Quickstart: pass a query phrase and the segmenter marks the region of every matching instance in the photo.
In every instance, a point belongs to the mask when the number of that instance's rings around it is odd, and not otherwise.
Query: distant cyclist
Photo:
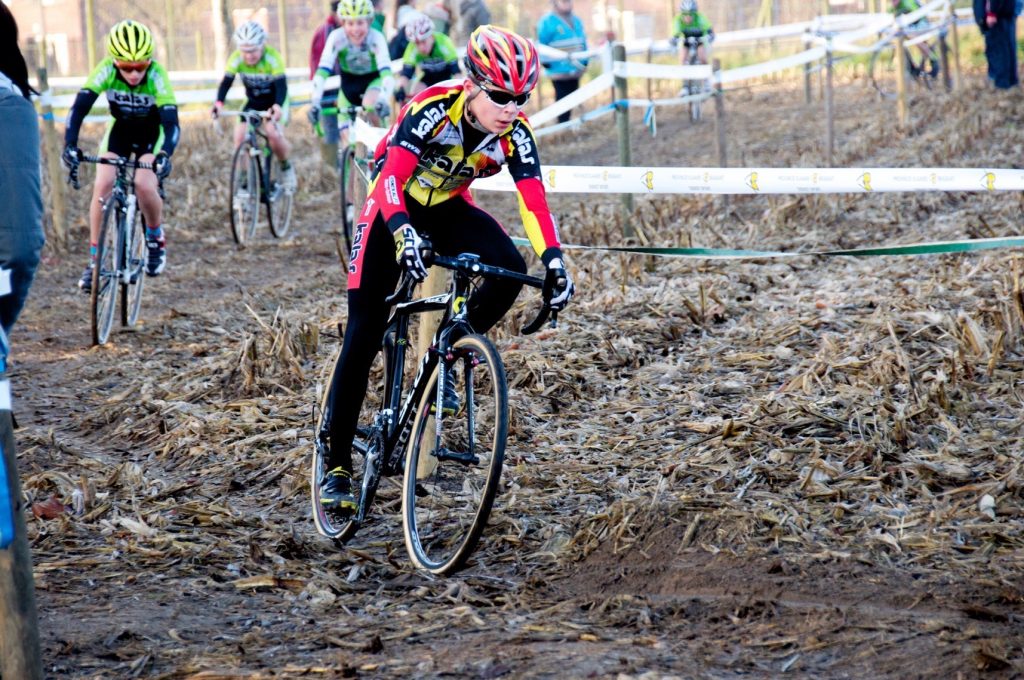
[[[267,111],[271,117],[263,126],[270,147],[280,164],[284,189],[294,191],[296,187],[296,177],[294,169],[289,161],[290,145],[285,138],[282,126],[287,124],[290,111],[284,62],[279,52],[266,44],[266,31],[257,21],[247,21],[238,27],[234,35],[237,48],[228,59],[224,77],[218,89],[217,98],[212,110],[212,115],[217,118],[224,105],[224,100],[237,75],[241,76],[247,98],[243,111]],[[247,127],[244,122],[239,122],[234,131],[234,146],[238,146],[245,136]]]
[[[180,131],[175,97],[165,69],[152,59],[153,39],[150,30],[138,21],[124,20],[114,25],[106,38],[107,57],[97,65],[78,94],[68,116],[62,158],[67,167],[76,166],[83,155],[78,146],[80,125],[100,95],[106,94],[112,118],[99,149],[99,156],[110,158],[135,156],[139,161],[154,164],[154,171],[139,169],[135,174],[135,192],[146,220],[147,274],[155,277],[163,272],[166,264],[166,241],[162,226],[163,202],[159,193],[159,180],[167,177],[171,170],[170,157],[178,143]],[[102,215],[102,201],[112,190],[116,173],[115,167],[98,164],[89,213],[90,229],[90,261],[77,286],[84,292],[91,292],[93,266],[96,262]]]
[[[686,38],[698,38],[703,40],[697,48],[697,63],[706,65],[708,62],[707,45],[714,40],[714,33],[712,25],[705,14],[699,11],[696,0],[681,0],[679,7],[680,13],[674,18],[673,29],[673,39],[678,41],[680,48],[680,59],[683,64],[687,64],[687,53]]]
[[[918,48],[924,58],[929,64],[928,76],[937,77],[939,70],[939,61],[927,41],[918,42]],[[890,12],[897,16],[908,14],[922,8],[918,0],[891,0]],[[923,29],[928,27],[927,17],[923,17],[912,24],[907,28]],[[915,76],[923,70],[923,61],[922,66],[910,65],[911,70]]]
[[[442,32],[435,30],[435,24],[426,14],[420,14],[407,23],[405,30],[409,43],[403,55],[403,67],[399,77],[399,85],[395,92],[395,99],[399,104],[403,103],[407,95],[414,95],[426,88],[459,75],[458,52],[452,40]],[[413,80],[418,69],[422,74],[417,80]]]
[[[423,253],[433,248],[444,256],[473,251],[485,263],[525,273],[528,267],[501,223],[474,203],[468,191],[474,179],[496,174],[506,164],[518,194],[520,214],[528,238],[547,270],[543,295],[553,309],[564,309],[575,289],[567,273],[556,225],[546,200],[537,142],[523,110],[538,80],[539,64],[536,49],[529,40],[500,28],[484,24],[471,34],[463,62],[467,77],[433,86],[416,95],[403,109],[375,152],[376,173],[357,223],[348,273],[348,322],[338,365],[330,392],[333,400],[329,470],[322,484],[320,502],[328,511],[345,513],[356,509],[356,500],[351,484],[351,445],[372,361],[380,346],[389,311],[384,299],[393,291],[402,271],[421,282],[427,274]],[[488,280],[481,283],[466,303],[470,325],[481,334],[495,325],[513,305],[522,285]],[[444,396],[444,409],[453,408],[458,398],[453,392]]]
[[[382,33],[369,27],[375,12],[370,0],[340,0],[337,12],[342,24],[329,35],[313,80],[312,102],[308,114],[311,123],[316,125],[320,117],[321,102],[326,79],[337,64],[341,79],[341,93],[338,99],[338,109],[360,105],[368,112],[371,123],[380,124],[390,113],[390,103],[394,88],[394,78],[391,71],[387,42]],[[351,121],[347,116],[339,117],[341,132],[341,145],[347,144],[347,129]]]

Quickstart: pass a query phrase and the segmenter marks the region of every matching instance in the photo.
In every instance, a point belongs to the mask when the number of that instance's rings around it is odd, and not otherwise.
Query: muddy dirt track
[[[317,537],[309,515],[307,475],[315,388],[346,317],[332,187],[309,140],[298,141],[299,207],[291,234],[279,243],[266,234],[243,252],[232,245],[224,211],[228,142],[198,123],[187,127],[170,189],[168,272],[147,286],[140,327],[90,349],[86,299],[73,290],[85,254],[49,252],[12,343],[20,465],[25,492],[43,516],[29,518],[47,673],[53,678],[580,677],[1012,678],[1024,673],[1021,390],[1022,312],[1020,257],[1013,252],[907,258],[710,262],[573,254],[579,294],[557,330],[522,339],[508,323],[493,332],[506,360],[514,407],[503,491],[473,564],[453,578],[434,579],[411,569],[402,541],[396,484],[384,483],[373,521],[344,549]],[[639,200],[636,221],[653,244],[805,250],[1019,234],[1021,198],[1012,194],[833,196]],[[1018,167],[1024,147],[1022,93],[995,95],[973,79],[958,100],[920,94],[913,104],[914,130],[902,134],[861,82],[841,83],[838,166]],[[821,109],[804,107],[796,87],[782,83],[736,94],[730,101],[730,152],[734,165],[821,166]],[[633,157],[637,165],[713,165],[713,129],[661,114],[655,140],[635,122]],[[618,243],[615,197],[551,197],[567,243]],[[597,122],[542,144],[547,163],[615,164],[613,123]],[[518,234],[512,198],[481,195],[480,199]],[[525,316],[534,301],[524,294],[512,316]],[[304,138],[309,128],[297,122],[289,134]],[[74,197],[81,216],[87,195]]]

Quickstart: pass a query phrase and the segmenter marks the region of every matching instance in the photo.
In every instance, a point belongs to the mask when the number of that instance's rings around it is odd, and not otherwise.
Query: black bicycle
[[[131,327],[137,323],[145,280],[144,269],[146,262],[145,218],[141,213],[134,190],[134,174],[137,169],[153,170],[153,164],[121,157],[111,158],[81,155],[80,162],[115,166],[116,172],[115,181],[111,194],[103,199],[101,226],[91,290],[91,317],[92,343],[97,346],[106,343],[112,329],[119,288],[122,326]],[[76,190],[80,188],[77,163],[69,171],[69,181]],[[159,193],[163,196],[162,180]]]
[[[945,50],[945,31],[939,35],[938,46],[927,41],[916,47],[903,45],[902,49],[903,65],[908,81],[928,91],[941,75],[941,62],[937,50]],[[869,66],[869,72],[872,85],[881,97],[888,99],[895,98],[898,93],[899,65],[899,47],[895,38],[900,35],[907,37],[905,33],[895,32],[891,41],[882,46],[872,54]]]
[[[697,79],[685,81],[684,85],[680,92],[680,96],[693,97],[689,107],[691,122],[700,122],[702,115],[702,104],[709,85],[706,80]],[[683,41],[686,53],[683,65],[700,65],[699,50],[700,46],[710,44],[710,36],[701,33],[684,34]]]
[[[283,238],[289,229],[293,206],[294,190],[284,184],[275,165],[267,137],[261,128],[262,122],[270,117],[268,112],[251,110],[247,111],[222,111],[219,115],[236,115],[246,123],[246,134],[234,153],[230,178],[230,219],[233,238],[240,247],[254,238],[259,216],[260,203],[266,204],[268,222],[272,235],[277,238]]]
[[[386,304],[395,306],[383,336],[382,349],[374,360],[353,446],[353,486],[358,489],[358,511],[346,516],[323,509],[319,500],[320,487],[328,470],[332,409],[331,386],[323,390],[315,420],[314,453],[311,475],[311,497],[314,520],[319,533],[340,542],[350,539],[365,520],[382,476],[404,475],[401,491],[404,536],[409,556],[418,567],[437,574],[448,574],[462,567],[475,548],[485,526],[498,489],[508,429],[508,397],[505,370],[498,351],[486,336],[475,333],[466,320],[466,303],[480,278],[512,280],[537,288],[544,287],[542,279],[481,263],[475,254],[464,254],[451,258],[435,255],[431,263],[453,271],[451,286],[446,294],[412,300],[413,283],[406,276]],[[411,317],[433,311],[443,311],[441,322],[414,378],[405,365]],[[558,314],[544,304],[535,319],[521,330],[525,335],[537,331],[550,316],[553,326]],[[328,385],[333,385],[338,359],[334,357]]]

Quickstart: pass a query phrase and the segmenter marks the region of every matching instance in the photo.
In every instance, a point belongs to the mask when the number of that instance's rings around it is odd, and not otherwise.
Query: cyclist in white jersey
[[[312,104],[307,115],[315,126],[319,119],[322,97],[326,79],[337,64],[341,78],[341,90],[337,108],[342,109],[351,106],[363,106],[372,125],[382,125],[390,112],[390,104],[395,82],[391,69],[387,43],[384,35],[369,26],[373,16],[373,8],[370,0],[341,0],[337,12],[343,24],[328,36],[313,82]],[[351,121],[347,115],[339,115],[342,147],[347,143],[347,129]]]

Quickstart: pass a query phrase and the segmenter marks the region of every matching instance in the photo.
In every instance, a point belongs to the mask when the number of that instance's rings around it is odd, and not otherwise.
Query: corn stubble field
[[[87,300],[72,290],[85,253],[49,253],[13,342],[21,473],[35,514],[29,518],[47,674],[66,678],[521,677],[1011,677],[1024,672],[1022,486],[1024,296],[1016,251],[908,258],[712,262],[570,253],[579,293],[556,330],[520,338],[515,320],[492,332],[507,362],[513,409],[503,490],[472,565],[452,578],[434,579],[412,570],[402,543],[397,485],[385,481],[372,520],[345,549],[317,537],[309,515],[307,478],[315,391],[345,321],[344,282],[337,252],[336,191],[304,124],[292,124],[301,183],[295,225],[282,243],[265,234],[246,251],[235,250],[226,220],[228,140],[197,121],[187,126],[169,192],[169,270],[147,288],[140,330],[114,334],[108,347],[88,348]],[[1019,234],[1021,197],[998,193],[733,198],[663,197],[640,200],[634,220],[651,244],[806,250]],[[976,77],[958,95],[918,94],[912,104],[913,130],[899,133],[889,103],[879,103],[862,81],[841,82],[838,166],[1014,167],[1022,158],[1022,94],[995,94]],[[822,166],[820,105],[806,107],[798,84],[779,82],[729,97],[729,138],[734,165]],[[714,165],[713,127],[666,110],[653,140],[635,120],[633,157],[638,165]],[[567,243],[622,243],[617,197],[551,196]],[[615,131],[608,121],[541,143],[549,164],[616,164]],[[510,196],[478,195],[514,232],[520,233]],[[512,316],[524,317],[536,300],[525,292]],[[81,221],[88,196],[73,197]]]

